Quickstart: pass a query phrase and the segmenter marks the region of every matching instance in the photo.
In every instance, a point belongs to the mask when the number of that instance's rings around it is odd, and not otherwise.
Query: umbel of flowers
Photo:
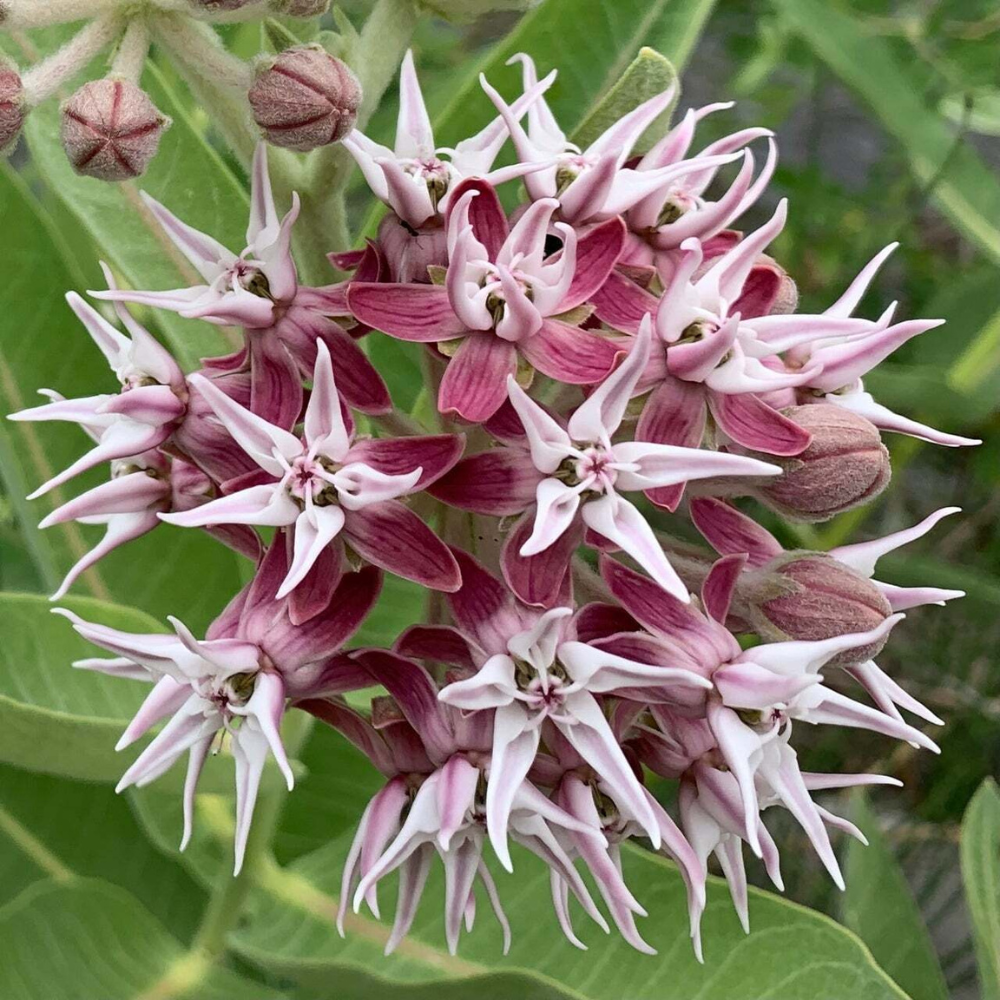
[[[64,503],[42,521],[104,524],[104,539],[72,569],[58,595],[104,554],[149,531],[204,530],[255,562],[256,572],[201,638],[172,618],[168,634],[125,634],[62,611],[77,632],[112,655],[77,665],[152,684],[120,747],[159,727],[118,786],[146,785],[186,756],[182,847],[190,837],[195,789],[210,750],[222,741],[236,760],[236,871],[240,870],[262,771],[269,756],[293,785],[280,730],[286,714],[303,710],[351,739],[386,779],[363,813],[343,870],[342,911],[376,906],[378,882],[398,870],[400,889],[388,951],[408,933],[431,865],[445,871],[444,937],[452,953],[481,893],[510,941],[502,899],[519,864],[515,843],[549,865],[556,922],[575,945],[580,915],[649,952],[636,920],[646,914],[620,848],[632,838],[675,859],[685,883],[695,953],[709,862],[716,857],[747,927],[747,849],[781,889],[779,850],[768,828],[768,809],[788,809],[838,886],[843,884],[829,832],[860,833],[814,800],[813,792],[894,779],[802,771],[794,746],[802,725],[858,727],[935,751],[922,726],[940,721],[874,662],[908,609],[962,596],[936,587],[902,588],[873,579],[879,556],[928,532],[949,508],[900,533],[823,552],[787,551],[754,518],[755,502],[793,519],[818,520],[872,499],[890,478],[881,432],[905,433],[949,447],[976,443],[919,424],[871,398],[862,378],[890,352],[939,322],[855,315],[888,247],[818,314],[797,313],[793,279],[765,252],[784,227],[786,202],[755,232],[732,228],[764,191],[777,155],[767,130],[745,129],[699,150],[695,125],[718,106],[693,110],[641,157],[632,147],[673,98],[668,91],[638,106],[582,151],[567,140],[544,100],[554,73],[539,82],[531,58],[521,54],[525,92],[509,103],[483,81],[498,118],[448,153],[436,149],[411,58],[402,67],[399,125],[393,149],[348,130],[343,142],[387,211],[376,241],[334,257],[352,276],[322,288],[301,285],[289,245],[300,204],[274,205],[263,144],[255,154],[246,248],[227,248],[147,198],[164,232],[201,276],[199,285],[167,290],[110,287],[91,296],[114,303],[119,325],[71,291],[68,302],[112,368],[107,384],[81,400],[43,389],[48,401],[11,419],[76,421],[94,443],[78,461],[36,491],[36,496],[97,465],[111,466],[108,481]],[[243,348],[188,374],[128,311],[130,301],[244,329]],[[425,345],[426,388],[439,411],[428,429],[397,411],[363,341],[384,335]],[[349,643],[377,600],[385,572],[440,592],[426,618],[384,650]],[[715,551],[675,548],[671,526],[688,519]],[[525,194],[515,211],[504,211],[495,187],[517,182]],[[675,784],[670,810],[649,789],[651,773]],[[376,685],[383,691],[361,712],[343,696]],[[518,162],[497,170],[493,160],[510,139]]]

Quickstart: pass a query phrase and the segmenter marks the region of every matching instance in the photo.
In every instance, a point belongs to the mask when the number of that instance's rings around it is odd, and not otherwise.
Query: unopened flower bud
[[[274,14],[299,18],[308,18],[324,14],[330,8],[330,0],[271,0],[269,5]]]
[[[433,281],[428,271],[429,267],[446,267],[448,260],[446,231],[442,225],[432,222],[417,228],[411,227],[401,221],[395,214],[390,212],[383,220],[378,229],[378,241],[389,267],[391,279],[395,282],[407,283],[411,282],[426,283]]]
[[[61,133],[63,147],[74,169],[80,174],[110,181],[122,181],[140,176],[156,153],[162,134],[171,122],[155,106],[147,94],[132,82],[116,79],[100,79],[83,84],[63,105]]]
[[[273,60],[261,64],[248,95],[255,120],[268,142],[277,146],[304,152],[341,140],[354,126],[362,94],[358,80],[346,65],[317,45],[303,45],[285,50]]]
[[[817,641],[847,634],[870,631],[880,625],[892,612],[887,599],[869,579],[829,555],[812,552],[789,552],[783,554],[749,577],[740,607],[747,611],[751,627],[767,642],[794,640]],[[836,666],[862,662],[876,656],[887,640],[887,636],[875,643],[839,654],[830,662]]]
[[[212,13],[231,12],[255,4],[259,4],[261,0],[191,0],[192,6],[197,9]]]
[[[876,427],[865,418],[834,404],[821,403],[791,407],[781,411],[812,434],[811,444],[797,456],[783,459],[762,455],[758,457],[783,466],[784,472],[756,488],[754,495],[778,513],[793,520],[814,522],[824,520],[871,500],[885,488],[891,477],[890,458]]]
[[[13,65],[0,60],[0,155],[13,149],[20,134],[26,111],[21,78]]]

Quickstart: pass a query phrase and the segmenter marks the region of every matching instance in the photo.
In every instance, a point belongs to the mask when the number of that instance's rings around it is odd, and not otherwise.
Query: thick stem
[[[150,41],[148,25],[144,19],[135,18],[130,21],[114,55],[111,68],[113,74],[138,86],[149,49]]]
[[[339,143],[313,151],[306,162],[307,181],[302,190],[303,210],[296,243],[306,276],[315,268],[324,278],[328,271],[324,256],[329,249],[349,247],[351,239],[347,224],[343,191],[354,165],[353,159]],[[362,29],[352,67],[362,84],[363,98],[356,127],[363,128],[378,105],[396,73],[417,24],[417,12],[413,0],[377,0]]]
[[[0,0],[0,29],[11,31],[21,29],[30,29],[74,22],[120,8],[123,4],[123,0]]]
[[[253,74],[249,65],[229,52],[213,29],[206,24],[198,23],[183,15],[164,13],[154,17],[152,24],[155,37],[175,58],[177,67],[200,104],[211,111],[214,123],[219,127],[228,143],[244,163],[249,163],[258,137],[250,116],[246,93],[252,82]]]
[[[57,51],[22,75],[22,84],[26,101],[29,106],[35,106],[53,94],[64,82],[84,69],[94,56],[113,41],[121,26],[121,18],[113,13],[107,13],[90,22]]]

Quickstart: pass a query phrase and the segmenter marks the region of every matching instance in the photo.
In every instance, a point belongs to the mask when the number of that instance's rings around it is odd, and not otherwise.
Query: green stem
[[[333,144],[311,153],[305,164],[305,180],[301,192],[303,210],[296,235],[296,245],[306,280],[329,280],[329,268],[324,254],[333,248],[346,249],[351,242],[346,216],[344,189],[354,165],[353,157],[339,144]],[[417,12],[413,0],[377,0],[360,33],[356,50],[351,55],[352,66],[362,84],[363,98],[356,127],[365,126],[395,75],[417,24]]]

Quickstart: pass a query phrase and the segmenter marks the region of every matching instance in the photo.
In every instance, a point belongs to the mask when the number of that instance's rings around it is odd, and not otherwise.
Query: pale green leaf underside
[[[963,819],[961,835],[961,865],[968,909],[972,920],[983,1000],[997,1000],[1000,996],[1000,790],[994,780],[987,778],[970,801]]]
[[[902,871],[878,825],[878,821],[862,795],[853,799],[853,819],[870,840],[867,847],[852,839],[848,845],[845,872],[847,887],[843,900],[844,921],[869,947],[885,971],[915,1000],[948,1000],[948,989],[929,934]]]

